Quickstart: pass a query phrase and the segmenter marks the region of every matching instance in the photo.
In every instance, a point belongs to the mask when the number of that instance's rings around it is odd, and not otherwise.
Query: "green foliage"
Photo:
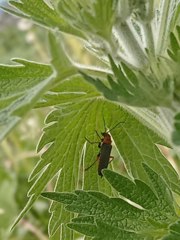
[[[26,210],[27,211],[33,202],[39,195],[49,181],[62,169],[58,181],[57,189],[60,191],[70,191],[77,187],[87,189],[91,189],[100,190],[108,194],[112,194],[110,188],[97,176],[97,170],[93,168],[85,174],[83,169],[95,160],[98,149],[91,146],[84,150],[85,136],[92,139],[95,134],[93,129],[99,129],[103,130],[103,120],[100,116],[104,115],[107,126],[111,127],[117,123],[112,119],[128,121],[111,132],[115,144],[124,159],[128,172],[132,175],[147,182],[147,176],[142,167],[141,163],[146,162],[155,170],[159,172],[166,180],[169,186],[176,192],[180,192],[178,176],[166,159],[161,154],[153,142],[160,143],[161,139],[129,114],[129,113],[115,105],[101,100],[96,100],[92,98],[88,98],[82,102],[73,104],[67,107],[56,107],[56,110],[50,113],[46,120],[47,127],[44,129],[44,133],[39,143],[38,150],[45,146],[49,146],[34,170],[31,175],[30,179],[34,179],[37,174],[41,173],[29,192],[30,200]],[[69,221],[67,213],[62,211],[60,206],[54,206],[52,212],[57,211],[60,215],[52,214],[51,222],[52,235],[60,223]],[[113,169],[118,169],[114,163],[112,163]],[[147,134],[146,140],[142,137]],[[80,130],[83,123],[85,127]],[[72,79],[78,84],[78,80]],[[69,84],[69,91],[71,89]]]
[[[176,76],[175,79],[175,91],[174,96],[176,101],[179,101],[180,97],[180,81],[179,76],[180,70],[179,72],[180,54],[180,45],[179,47],[180,39],[180,26],[177,26],[175,32],[170,34],[170,44],[171,48],[167,50],[169,56],[175,63],[174,69],[175,71]],[[174,119],[174,129],[172,133],[172,140],[175,145],[180,145],[180,139],[179,135],[180,131],[179,117],[179,111],[175,114]]]
[[[63,0],[59,2],[59,8],[60,12],[64,15],[69,24],[77,28],[79,28],[86,33],[89,37],[89,38],[93,38],[92,34],[93,35],[99,37],[101,37],[108,40],[111,36],[112,29],[114,21],[115,11],[115,10],[117,6],[117,0],[108,0],[90,1],[86,0],[84,1],[78,0],[73,0],[67,1]]]
[[[180,236],[180,221],[177,221],[177,222],[171,225],[170,225],[169,229],[170,233],[169,235],[163,238],[163,240],[178,240]]]
[[[57,28],[62,31],[69,33],[74,33],[78,35],[79,34],[78,30],[75,30],[70,27],[63,18],[61,18],[55,9],[53,9],[42,0],[33,1],[33,0],[27,1],[29,0],[15,1],[9,1],[9,3],[17,9],[20,11],[17,11],[14,9],[2,7],[4,10],[12,14],[25,18],[31,19],[37,23],[51,29]]]
[[[102,193],[93,191],[82,191],[78,190],[73,193],[63,193],[51,192],[43,193],[42,196],[64,204],[67,211],[78,213],[78,217],[74,218],[71,223],[68,224],[69,227],[83,234],[90,236],[94,239],[98,240],[103,239],[135,239],[158,239],[168,234],[168,226],[173,222],[174,224],[170,226],[170,231],[174,231],[174,234],[179,234],[178,223],[174,223],[179,219],[173,205],[173,197],[171,192],[162,177],[146,165],[143,165],[153,187],[153,190],[143,182],[137,179],[133,181],[109,170],[105,170],[103,171],[105,179],[120,193],[119,197],[109,197]],[[166,237],[162,239],[170,239]],[[131,199],[131,202],[126,201]]]
[[[177,33],[175,37],[175,34],[172,32],[171,31],[170,37],[170,41],[171,51],[169,48],[167,51],[169,55],[173,60],[177,62],[178,60],[179,62],[179,54],[180,46],[179,48],[180,34],[180,26],[176,26],[176,31]]]
[[[109,75],[107,79],[109,86],[105,83],[99,79],[95,79],[85,74],[83,74],[87,81],[94,85],[99,91],[103,93],[104,97],[112,101],[124,103],[128,105],[135,106],[147,107],[158,106],[165,106],[169,107],[171,105],[173,98],[174,85],[173,78],[169,76],[161,76],[161,81],[157,80],[156,82],[156,77],[154,73],[146,73],[146,74],[141,71],[135,71],[131,70],[128,66],[122,63],[118,68],[111,57],[110,59],[111,67],[113,71],[113,75]],[[157,66],[157,70],[159,73],[163,73],[164,65],[163,67],[160,60]]]
[[[19,63],[19,65],[12,66],[4,65],[0,65],[0,76],[1,74],[0,83],[0,95],[1,99],[0,106],[0,139],[2,140],[9,132],[21,119],[35,104],[42,94],[47,90],[49,85],[51,84],[54,77],[50,66],[27,61],[20,59],[14,59],[15,62]]]
[[[179,145],[179,63],[179,2],[175,0],[159,1],[139,1],[93,0],[87,1],[75,0],[46,2],[42,0],[24,0],[20,1],[10,1],[11,7],[2,9],[20,17],[27,18],[50,30],[49,39],[49,48],[52,59],[50,65],[41,64],[20,59],[16,59],[17,65],[0,65],[0,139],[4,138],[7,134],[31,108],[53,107],[46,118],[42,136],[38,144],[37,150],[43,152],[41,158],[30,175],[31,187],[28,194],[29,200],[17,219],[14,226],[32,206],[46,186],[48,182],[56,176],[55,191],[68,192],[80,189],[74,193],[52,193],[44,195],[67,205],[65,209],[57,203],[53,203],[50,208],[51,216],[49,226],[49,234],[52,239],[61,225],[60,239],[75,240],[75,234],[72,229],[76,230],[95,239],[142,239],[175,238],[179,235],[178,228],[179,224],[177,215],[174,208],[175,202],[171,192],[180,193],[180,187],[178,174],[160,150],[166,145],[173,148],[174,144]],[[113,170],[127,175],[131,180],[111,171],[103,171],[105,178],[100,179],[94,166],[87,173],[83,170],[95,160],[99,150],[97,146],[91,145],[86,142],[85,137],[95,142],[100,141],[95,134],[95,130],[100,132],[113,127],[117,126],[110,132],[113,142],[113,153],[117,156],[109,167]],[[86,47],[99,59],[100,66],[84,66],[73,62],[67,54],[64,33],[68,33],[81,38]],[[124,197],[141,206],[133,205],[118,196]],[[171,139],[173,119],[175,115],[175,129]],[[120,159],[126,168],[124,173],[120,167]],[[66,227],[73,217],[75,213],[80,213],[77,217]]]
[[[0,168],[0,217],[1,215],[0,222],[0,238],[5,240],[8,239],[8,238],[10,234],[10,224],[12,224],[12,218],[13,220],[16,216],[17,212],[17,205],[15,202],[15,194],[16,182],[14,181],[14,177],[3,169],[1,165]]]
[[[52,105],[56,104],[56,109],[50,113],[46,120],[47,127],[44,129],[44,133],[38,145],[38,151],[47,146],[47,150],[43,153],[42,158],[37,165],[30,176],[30,180],[36,179],[29,193],[30,199],[26,207],[19,217],[18,220],[28,211],[48,182],[58,173],[58,182],[57,189],[60,191],[69,191],[78,187],[88,189],[101,190],[108,194],[112,194],[112,190],[103,182],[98,178],[97,173],[93,168],[84,176],[84,166],[88,165],[96,158],[97,148],[90,146],[86,149],[85,146],[85,135],[89,138],[93,138],[95,129],[99,129],[103,130],[103,115],[105,119],[106,125],[110,128],[120,121],[126,121],[123,125],[118,126],[111,132],[115,145],[125,161],[128,172],[132,175],[147,182],[148,178],[142,167],[141,162],[147,162],[154,170],[158,170],[166,180],[169,185],[174,191],[179,192],[178,179],[177,175],[169,163],[158,150],[154,143],[159,143],[163,144],[163,140],[151,131],[122,108],[118,107],[116,104],[110,103],[100,98],[96,99],[101,95],[78,75],[69,78],[65,81],[61,81],[48,93],[44,95],[38,106]],[[52,215],[50,223],[50,235],[54,234],[60,224],[69,222],[72,216],[67,214],[59,205],[54,204],[51,208]],[[57,39],[50,36],[51,41],[52,61],[55,67],[62,64],[67,61],[66,69],[64,67],[64,72],[68,73],[68,69],[72,69],[70,63],[62,53],[55,51],[57,44]],[[61,80],[61,70],[55,80]],[[67,229],[64,234],[71,236]],[[113,169],[118,169],[118,167],[113,164]],[[80,127],[84,124],[84,128]],[[59,169],[62,169],[60,174]]]
[[[174,130],[172,134],[172,139],[174,144],[179,145],[180,145],[180,136],[179,138],[180,130],[180,113],[177,113],[174,118]]]

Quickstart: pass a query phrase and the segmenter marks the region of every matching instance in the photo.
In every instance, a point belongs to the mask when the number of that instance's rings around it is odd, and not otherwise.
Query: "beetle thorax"
[[[112,142],[110,134],[109,134],[105,132],[106,133],[102,133],[103,137],[102,142],[106,144],[111,144]]]

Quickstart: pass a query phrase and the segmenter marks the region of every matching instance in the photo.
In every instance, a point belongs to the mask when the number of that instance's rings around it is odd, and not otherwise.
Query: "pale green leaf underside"
[[[0,65],[0,126],[0,140],[2,140],[9,132],[21,119],[30,109],[32,109],[35,104],[42,95],[48,88],[54,77],[53,72],[50,66],[37,63],[33,62],[29,62],[21,59],[14,60],[20,65]]]
[[[168,185],[173,191],[180,192],[178,176],[169,163],[160,152],[154,143],[161,143],[161,139],[156,134],[151,131],[122,108],[112,103],[106,101],[99,97],[91,96],[91,87],[80,78],[76,78],[62,82],[62,90],[66,84],[70,86],[73,81],[72,87],[76,88],[81,80],[84,85],[84,90],[86,93],[83,101],[79,100],[74,103],[69,102],[69,105],[64,105],[64,103],[57,105],[55,110],[50,113],[46,120],[47,127],[44,129],[44,133],[39,143],[38,151],[45,146],[48,147],[30,176],[31,181],[41,172],[42,173],[34,183],[29,193],[30,199],[28,204],[19,217],[18,221],[30,207],[43,190],[47,183],[61,170],[60,176],[57,183],[57,191],[71,191],[77,188],[82,189],[100,190],[109,195],[113,194],[112,190],[105,181],[98,177],[96,165],[86,172],[83,170],[95,160],[99,150],[96,145],[85,144],[85,136],[92,141],[100,141],[93,130],[97,129],[100,132],[104,131],[104,127],[103,116],[105,120],[106,127],[110,128],[120,121],[125,123],[119,124],[111,133],[114,141],[113,148],[116,146],[124,161],[130,175],[147,182],[149,181],[147,174],[144,170],[142,163],[147,163],[153,169],[159,173],[166,180]],[[59,206],[55,204],[51,208],[52,214],[50,225],[50,234],[54,234],[60,223],[66,223],[70,221],[71,217]],[[116,158],[109,167],[117,171],[119,168]]]
[[[173,99],[174,83],[172,78],[166,74],[162,74],[165,66],[161,63],[162,60],[157,63],[156,69],[161,75],[161,80],[158,79],[154,73],[149,74],[148,72],[138,71],[134,71],[124,64],[122,62],[120,67],[116,65],[111,57],[109,57],[110,62],[112,70],[114,74],[107,77],[107,83],[103,80],[99,79],[95,79],[90,76],[83,74],[86,80],[97,88],[97,90],[101,92],[108,100],[124,103],[130,106],[146,107],[159,106],[164,106],[169,107],[171,104]],[[154,62],[154,67],[156,64]]]
[[[43,196],[64,204],[66,210],[80,214],[79,217],[74,218],[70,224],[68,224],[69,227],[86,235],[93,237],[93,239],[120,239],[124,240],[131,239],[145,239],[145,237],[150,237],[154,239],[158,239],[158,236],[162,236],[168,232],[168,225],[178,220],[178,217],[175,212],[172,195],[163,179],[156,173],[146,165],[144,165],[145,170],[154,189],[155,193],[143,182],[138,180],[138,181],[134,183],[130,180],[118,174],[108,170],[104,170],[104,176],[113,187],[120,190],[120,194],[128,199],[129,191],[133,190],[133,200],[140,199],[148,199],[145,206],[143,201],[139,205],[143,207],[142,209],[132,205],[120,198],[110,198],[100,192],[90,191],[75,191],[75,193],[43,193]],[[139,191],[139,185],[141,187],[142,192]],[[177,229],[177,225],[173,227]],[[115,178],[118,181],[114,181]]]

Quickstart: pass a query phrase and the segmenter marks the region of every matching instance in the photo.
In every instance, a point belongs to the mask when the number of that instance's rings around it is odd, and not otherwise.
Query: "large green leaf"
[[[150,180],[153,190],[143,182],[139,180],[132,181],[120,175],[109,170],[103,170],[104,176],[113,187],[120,193],[120,197],[116,198],[106,196],[105,194],[93,191],[82,191],[78,190],[73,193],[59,193],[55,192],[43,193],[42,195],[55,201],[65,204],[65,210],[76,213],[80,215],[73,219],[72,223],[68,224],[69,227],[86,235],[92,237],[96,240],[105,239],[109,240],[112,239],[151,239],[158,239],[167,234],[168,232],[168,226],[178,220],[177,214],[173,205],[173,198],[172,193],[161,176],[153,171],[153,170],[146,165],[144,165],[145,170]],[[172,230],[176,229],[177,234],[179,233],[177,224],[170,228]],[[128,203],[127,199],[133,201]],[[138,205],[134,205],[134,203],[138,203]]]
[[[152,168],[160,173],[175,192],[180,192],[178,176],[169,163],[163,156],[158,149],[155,143],[163,143],[162,139],[136,119],[131,114],[121,107],[113,103],[108,102],[90,85],[79,75],[71,63],[66,57],[62,49],[55,51],[57,44],[50,35],[52,58],[52,62],[54,66],[56,74],[56,78],[52,85],[52,69],[47,65],[41,65],[22,61],[26,66],[18,66],[17,70],[21,69],[19,75],[13,73],[7,78],[11,80],[17,75],[16,81],[19,82],[20,76],[24,75],[27,82],[27,89],[19,89],[17,84],[15,86],[16,91],[14,96],[17,100],[16,108],[10,111],[14,117],[14,113],[23,114],[33,106],[40,97],[42,97],[40,102],[35,106],[50,106],[55,105],[55,109],[50,113],[46,120],[47,125],[38,146],[38,150],[43,148],[46,149],[30,177],[32,181],[32,186],[29,192],[29,201],[19,216],[16,222],[18,222],[31,207],[36,199],[37,199],[47,184],[55,175],[59,175],[56,187],[58,191],[71,191],[77,188],[85,189],[100,190],[109,195],[113,195],[114,193],[109,185],[107,185],[104,179],[100,179],[94,167],[85,173],[84,168],[89,165],[95,160],[99,150],[96,146],[87,145],[84,137],[88,137],[91,141],[98,140],[94,130],[104,131],[104,120],[105,118],[106,127],[110,128],[114,126],[119,122],[124,122],[124,124],[118,125],[111,133],[114,141],[113,148],[117,148],[117,151],[125,163],[129,175],[133,176],[146,182],[148,181],[148,177],[142,166],[143,161],[148,163]],[[60,206],[54,203],[50,209],[52,213],[49,228],[50,235],[54,234],[61,223],[68,223],[73,215],[68,213]],[[63,226],[61,235],[62,239],[73,239],[72,232]],[[115,160],[111,166],[114,170],[118,171],[119,165]],[[24,100],[31,98],[30,104],[28,106],[29,101],[20,101],[22,96]],[[49,90],[46,94],[42,96],[45,90]],[[23,70],[27,70],[27,76]],[[1,94],[7,94],[3,90]],[[39,85],[35,84],[37,80]]]
[[[56,72],[56,78],[51,88],[43,96],[40,100],[36,105],[36,107],[40,107],[53,106],[59,104],[67,104],[82,101],[88,98],[100,95],[95,89],[95,88],[86,83],[79,74],[79,70],[82,69],[86,72],[100,76],[105,76],[106,74],[104,69],[98,68],[89,68],[85,66],[81,65],[77,65],[73,63],[67,54],[63,43],[63,39],[61,34],[55,34],[49,33],[49,44],[51,55],[52,60],[51,60],[53,67]]]
[[[13,60],[20,64],[16,65],[0,65],[0,111],[0,140],[2,140],[9,132],[21,119],[30,109],[32,109],[35,104],[42,95],[50,86],[55,77],[51,68],[49,65],[45,65],[33,62],[26,61],[21,59],[17,59]]]
[[[118,126],[111,133],[114,140],[114,145],[125,162],[127,170],[130,175],[148,182],[148,177],[142,166],[142,162],[147,162],[154,170],[159,171],[174,191],[179,192],[179,182],[177,174],[169,163],[160,152],[155,143],[159,143],[163,144],[164,141],[157,135],[124,109],[113,103],[105,101],[100,94],[96,91],[94,87],[85,82],[77,72],[73,70],[73,67],[64,54],[63,49],[55,51],[57,44],[56,40],[51,34],[50,38],[51,44],[52,60],[57,76],[54,87],[43,96],[40,106],[49,106],[55,105],[55,109],[50,113],[46,120],[47,127],[44,129],[44,133],[38,145],[38,150],[43,148],[47,149],[42,156],[42,158],[37,165],[30,176],[30,180],[35,180],[29,193],[30,199],[25,208],[20,215],[18,220],[28,211],[48,182],[58,173],[56,189],[60,191],[71,191],[76,188],[98,190],[104,191],[105,193],[113,195],[112,190],[103,179],[99,179],[95,166],[85,173],[84,169],[88,166],[95,160],[99,150],[96,146],[88,145],[85,141],[85,136],[92,141],[99,140],[95,134],[95,130],[104,131],[104,120],[105,118],[106,127],[110,128],[116,125],[120,121],[125,123]],[[66,212],[58,204],[53,204],[50,210],[52,214],[50,221],[49,230],[50,235],[54,235],[60,224],[69,222],[72,216]],[[62,231],[61,235],[62,239],[66,238],[73,239],[72,233],[62,225]],[[112,162],[111,167],[115,170],[119,170],[118,158],[116,161]]]
[[[145,182],[149,182],[147,174],[142,166],[142,163],[148,163],[149,166],[160,174],[167,182],[168,186],[176,192],[180,192],[178,176],[170,164],[161,153],[155,144],[163,142],[158,136],[142,124],[122,108],[97,97],[89,97],[85,101],[67,105],[56,105],[56,110],[52,111],[46,120],[47,127],[44,129],[44,133],[39,143],[38,151],[46,146],[47,150],[43,154],[41,159],[33,171],[31,175],[30,179],[35,181],[29,193],[30,199],[27,205],[19,217],[19,220],[31,206],[43,190],[46,185],[57,173],[61,174],[58,178],[57,187],[57,191],[71,191],[76,188],[85,189],[100,190],[110,195],[113,195],[112,188],[108,187],[105,181],[98,176],[96,166],[92,167],[89,171],[84,172],[85,167],[89,165],[95,160],[99,150],[97,146],[87,145],[84,138],[87,137],[92,141],[99,141],[93,130],[104,131],[104,125],[103,118],[105,119],[106,125],[109,129],[120,121],[125,122],[111,131],[114,142],[113,146],[117,148],[119,153],[123,159],[129,174]],[[72,216],[68,214],[59,206],[55,205],[50,209],[53,213],[50,224],[50,233],[53,234],[57,229],[60,223],[64,223],[69,222]],[[119,171],[118,159],[112,162],[111,166],[114,170]],[[88,91],[88,84],[86,82]]]

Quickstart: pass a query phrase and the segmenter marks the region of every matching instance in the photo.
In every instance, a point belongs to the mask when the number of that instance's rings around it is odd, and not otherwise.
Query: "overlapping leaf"
[[[92,34],[103,37],[104,39],[109,40],[111,37],[112,32],[112,28],[114,21],[115,10],[117,5],[117,1],[115,0],[105,0],[91,1],[71,0],[67,1],[63,0],[59,3],[59,7],[60,11],[71,25],[81,29],[85,32],[92,38]]]
[[[79,217],[73,219],[72,223],[68,224],[69,227],[84,234],[92,237],[96,240],[105,239],[109,240],[112,239],[144,239],[148,238],[158,239],[168,233],[168,225],[176,221],[178,218],[173,205],[173,198],[170,190],[162,178],[150,168],[146,165],[143,165],[153,187],[153,190],[143,182],[138,180],[133,181],[109,170],[103,170],[104,176],[108,181],[120,194],[123,198],[110,198],[102,193],[91,191],[75,191],[75,193],[42,193],[43,196],[64,204],[67,211],[74,212],[80,214]],[[169,229],[173,230],[173,228],[178,229],[176,224]],[[127,202],[127,198],[132,201],[131,203]],[[133,202],[139,205],[131,205]]]
[[[111,66],[114,74],[114,76],[108,76],[108,82],[109,86],[99,79],[94,79],[91,77],[84,74],[85,79],[95,86],[99,91],[103,93],[106,98],[118,102],[125,103],[132,106],[150,107],[155,106],[170,106],[173,99],[174,84],[173,80],[170,76],[166,76],[167,78],[159,80],[155,78],[156,76],[152,74],[146,75],[142,72],[135,72],[126,65],[122,64],[118,68],[110,57]],[[158,70],[162,73],[162,68]],[[161,74],[161,78],[163,77]]]
[[[179,72],[180,54],[180,26],[177,26],[175,32],[170,34],[170,49],[168,49],[168,53],[170,57],[174,62],[175,67],[174,65],[175,78],[174,76],[175,82],[175,86],[174,97],[177,103],[180,99],[180,79],[179,75],[180,71]],[[180,145],[180,140],[179,136],[180,130],[180,121],[179,123],[180,115],[177,111],[174,117],[174,128],[172,134],[172,140],[175,145]]]
[[[172,134],[172,139],[174,144],[178,146],[179,144],[180,146],[180,113],[177,113],[174,118],[174,130]]]
[[[180,49],[180,43],[179,45],[180,39],[180,26],[177,26],[176,29],[177,34],[176,35],[172,32],[170,35],[170,46],[171,48],[167,51],[169,55],[175,62],[179,61]]]
[[[61,17],[59,13],[51,6],[47,4],[44,0],[35,0],[37,1],[32,0],[28,0],[14,1],[12,0],[8,2],[17,9],[17,10],[10,8],[1,7],[1,8],[10,13],[21,17],[31,19],[35,22],[48,28],[54,29],[58,29],[63,32],[74,34],[83,37],[83,34],[77,29],[75,29],[68,24],[65,20],[65,19]]]
[[[180,53],[180,26],[177,26],[175,32],[171,32],[170,37],[170,47],[167,51],[170,57],[173,61],[173,64],[175,76],[175,87],[174,96],[176,101],[179,101],[180,97],[180,79],[179,75],[180,71],[179,71]]]
[[[48,88],[54,79],[53,71],[49,65],[45,65],[33,62],[26,61],[21,59],[16,59],[15,61],[20,64],[16,65],[0,65],[0,100],[1,98],[0,105],[0,140],[2,140],[7,134],[21,119],[35,104],[37,101]]]
[[[82,178],[78,176],[79,166],[79,161],[82,149],[82,145],[85,141],[85,134],[80,127],[84,125],[84,120],[90,117],[85,114],[85,111],[92,110],[94,108],[94,104],[91,109],[91,104],[95,99],[90,97],[99,95],[94,89],[79,76],[72,77],[71,75],[73,68],[71,64],[65,64],[66,60],[64,55],[64,59],[58,63],[58,65],[62,71],[57,71],[59,74],[55,80],[48,93],[42,97],[41,101],[35,106],[57,105],[56,110],[49,115],[46,121],[47,125],[52,122],[47,128],[39,144],[38,151],[47,144],[51,144],[45,154],[43,154],[42,159],[37,165],[30,177],[32,180],[38,174],[40,174],[29,192],[30,199],[25,208],[24,208],[16,222],[29,210],[34,202],[40,194],[50,179],[52,179],[55,175],[59,173],[60,169],[64,166],[65,171],[62,171],[60,183],[59,181],[60,188],[74,189],[77,185],[77,181],[82,182]],[[56,210],[56,206],[52,206],[51,210],[53,213],[50,224],[50,234],[54,234],[57,229],[57,221],[63,216],[54,210]],[[63,212],[64,217],[63,221],[69,220],[69,216]],[[53,51],[53,62],[57,52]],[[71,236],[66,229],[65,236]],[[67,178],[69,177],[68,184],[64,184]],[[54,65],[56,66],[58,60],[57,58]],[[64,105],[65,103],[70,105],[67,107]],[[64,81],[59,81],[63,79],[67,79]],[[72,162],[74,162],[74,170],[73,167]],[[55,98],[55,94],[57,94],[57,98]],[[99,105],[97,101],[95,105]],[[77,145],[73,143],[77,141]],[[73,171],[75,175],[71,175]],[[61,57],[63,56],[61,51]],[[82,101],[83,99],[88,101]],[[77,100],[75,105],[75,101]]]
[[[56,110],[52,111],[46,120],[47,127],[44,129],[44,133],[39,143],[38,151],[45,146],[48,147],[31,175],[31,179],[35,178],[37,174],[41,173],[33,185],[29,193],[30,199],[29,203],[20,217],[29,209],[33,202],[39,195],[46,185],[49,180],[61,170],[57,184],[57,191],[71,191],[78,187],[85,189],[100,190],[110,195],[113,194],[111,190],[107,185],[105,181],[98,176],[96,166],[92,167],[88,172],[84,172],[85,167],[89,165],[95,160],[99,150],[97,146],[85,145],[85,136],[94,141],[99,141],[94,132],[95,129],[102,131],[104,130],[103,116],[108,127],[111,127],[121,120],[125,122],[114,129],[111,133],[117,148],[123,158],[129,173],[134,176],[146,182],[148,181],[148,177],[142,166],[142,162],[145,162],[161,174],[171,188],[176,192],[180,192],[178,176],[166,159],[162,155],[154,143],[161,143],[159,137],[144,126],[137,120],[124,110],[115,104],[109,103],[100,98],[91,96],[90,98],[86,97],[83,102],[79,101],[73,104],[66,106],[63,104],[56,106]],[[68,222],[72,217],[62,210],[60,206],[54,204],[51,208],[52,215],[50,225],[50,235],[56,231],[60,224]],[[118,170],[119,167],[117,162],[112,162],[111,167]],[[137,184],[140,193],[142,187]],[[74,81],[78,84],[78,80]],[[88,90],[88,84],[86,84]]]
[[[180,220],[177,221],[177,222],[171,225],[170,224],[169,230],[170,234],[169,234],[162,239],[165,240],[179,240],[180,236]]]

